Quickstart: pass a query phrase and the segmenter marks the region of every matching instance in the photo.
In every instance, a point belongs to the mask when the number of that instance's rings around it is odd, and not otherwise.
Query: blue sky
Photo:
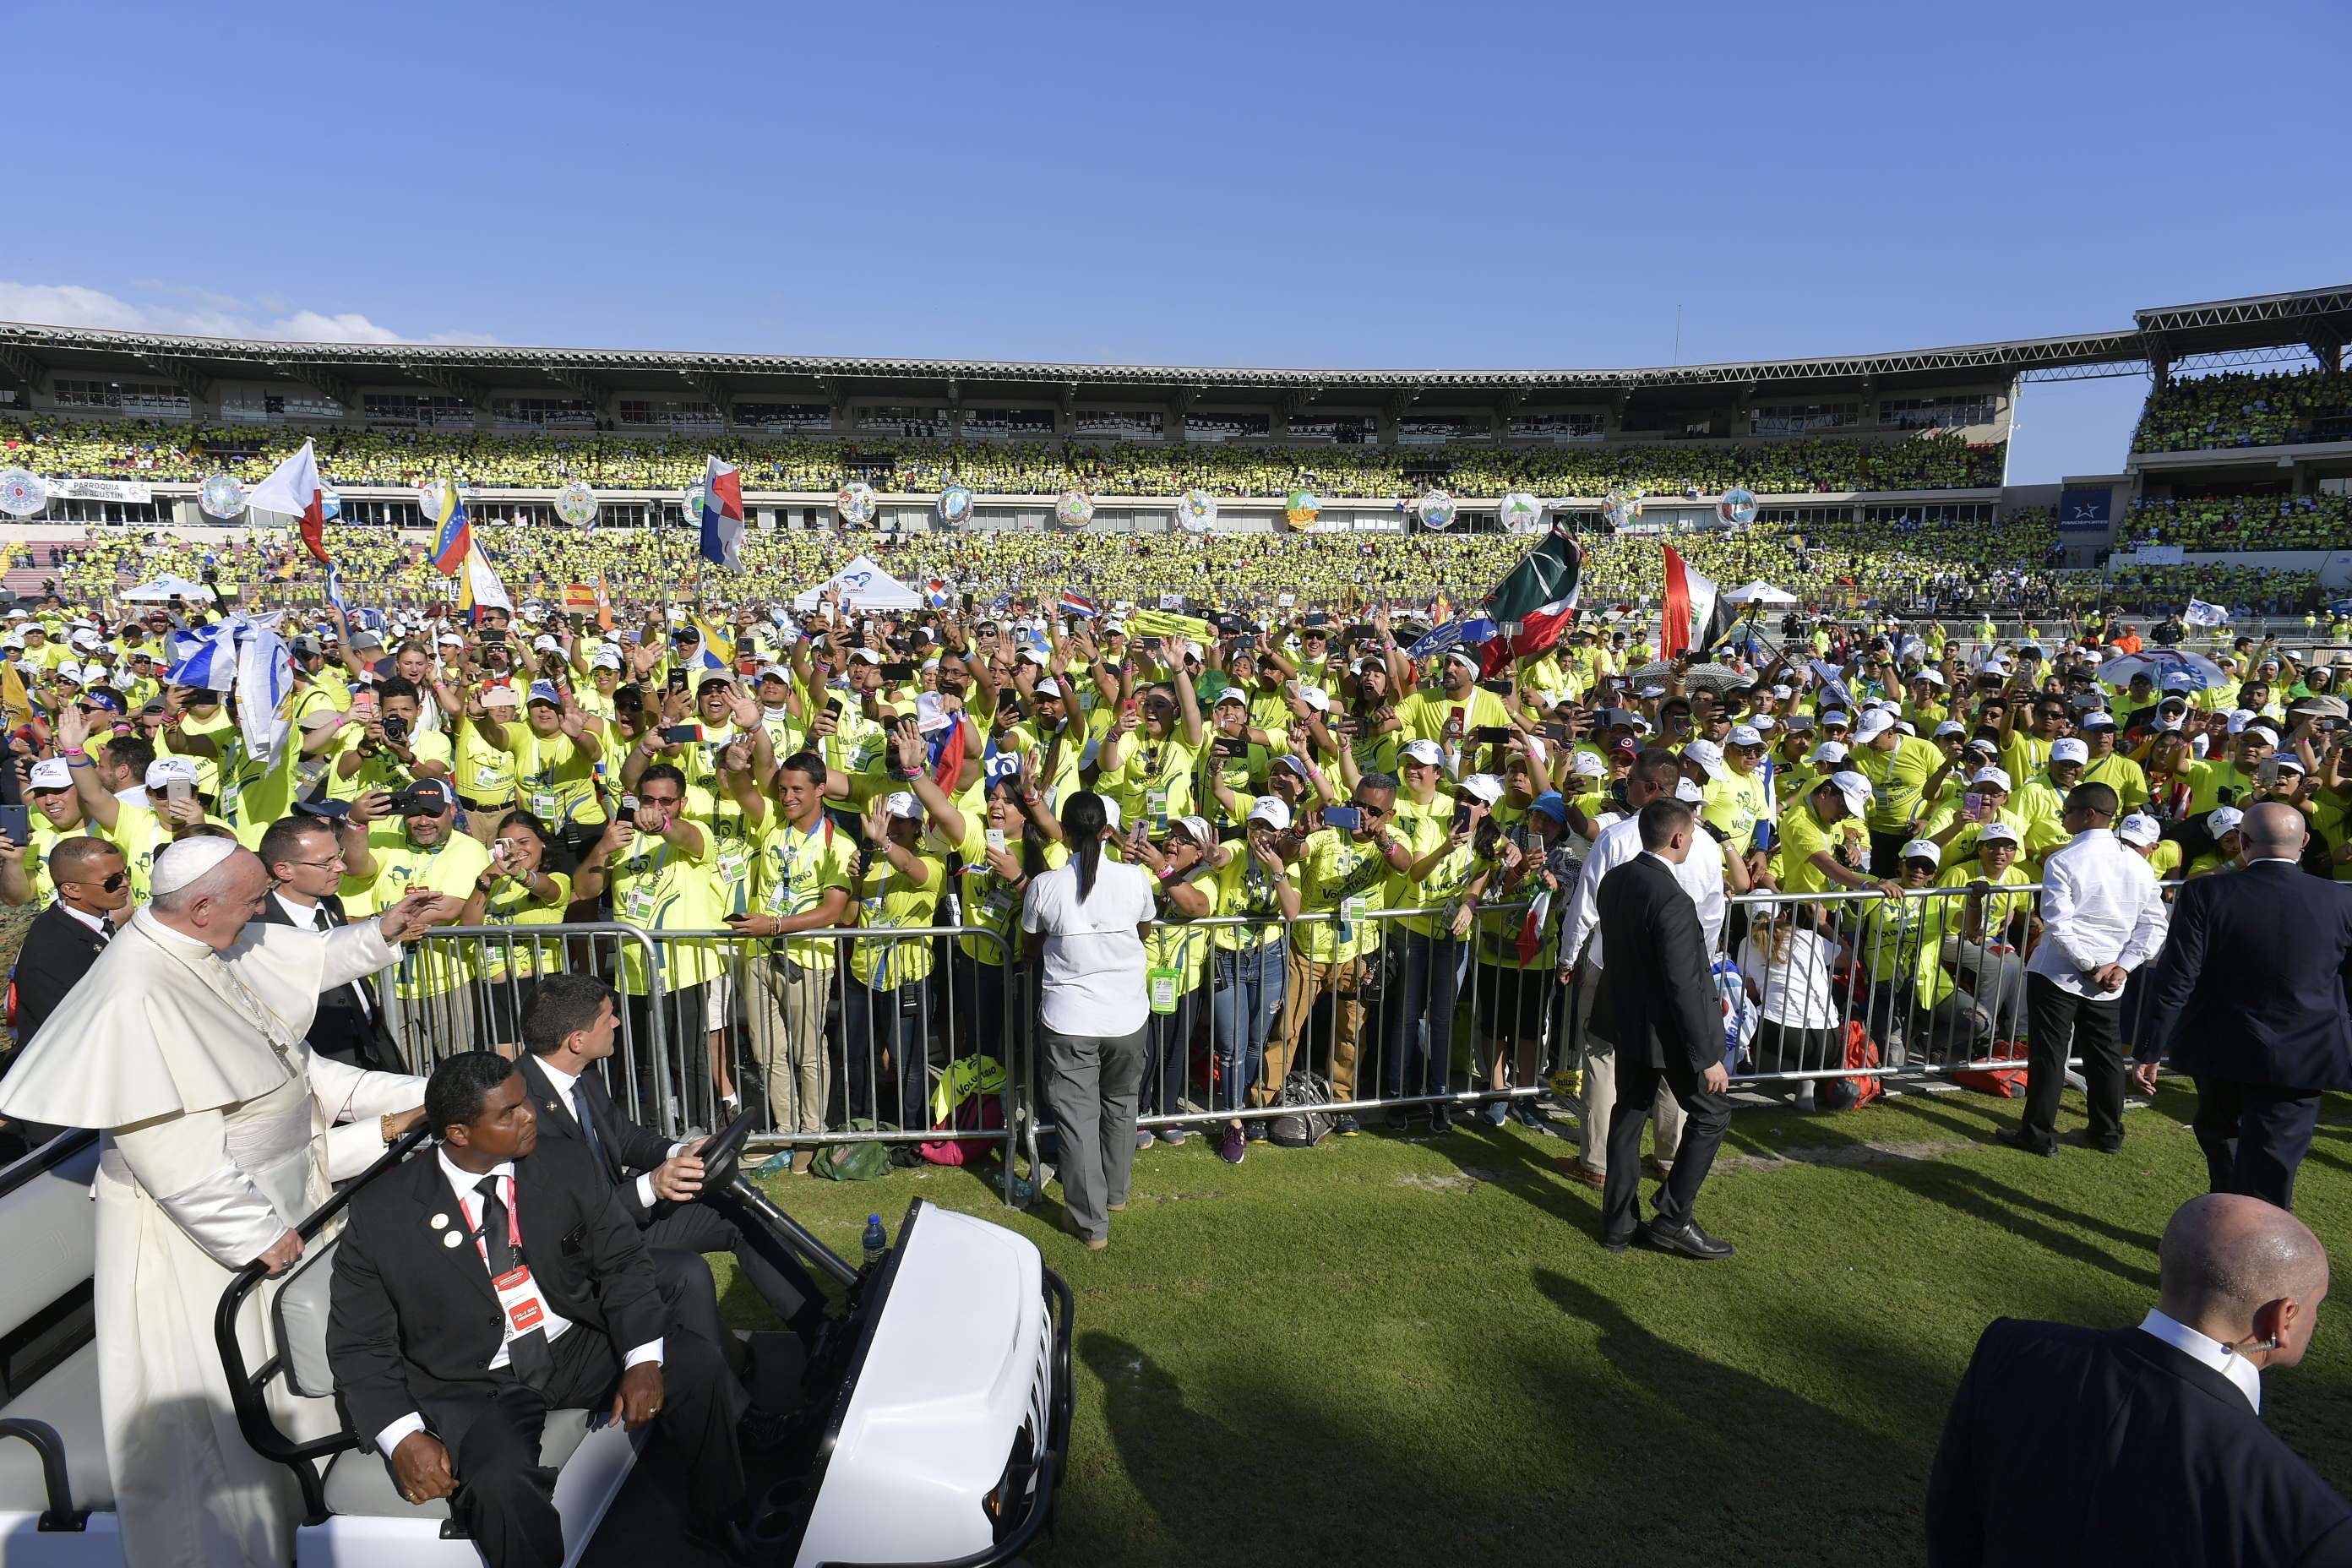
[[[0,316],[308,337],[471,337],[562,345],[1328,366],[1617,366],[1671,363],[1679,305],[1685,362],[1915,347],[2124,326],[2134,308],[2343,282],[2352,267],[2340,112],[2352,8],[2338,4],[1834,5],[168,5],[23,6],[8,39],[19,79],[82,83],[9,162],[18,208],[71,220],[0,265]],[[2118,467],[2143,381],[2029,387],[2011,477],[2026,482]],[[166,65],[172,89],[158,99],[105,90],[111,69]]]

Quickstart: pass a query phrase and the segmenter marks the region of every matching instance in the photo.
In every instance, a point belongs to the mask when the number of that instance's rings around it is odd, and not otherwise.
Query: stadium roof
[[[312,385],[352,405],[359,385],[439,390],[482,402],[489,392],[544,389],[593,397],[622,392],[727,397],[924,396],[952,402],[1020,395],[1124,401],[1250,401],[1445,406],[1605,401],[1620,395],[1666,403],[1783,394],[1814,396],[1867,386],[1881,393],[1965,382],[2125,374],[2160,359],[2174,364],[2298,356],[2312,343],[2340,345],[2352,336],[2352,284],[2345,287],[2139,310],[2130,330],[1888,353],[1626,369],[1298,369],[1099,364],[397,343],[330,344],[191,336],[0,322],[0,374],[37,388],[52,372],[162,376],[198,395],[215,380],[285,380]]]

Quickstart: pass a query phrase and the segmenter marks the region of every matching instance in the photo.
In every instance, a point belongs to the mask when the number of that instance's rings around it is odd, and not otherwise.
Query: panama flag
[[[708,460],[701,514],[700,556],[707,562],[738,571],[742,569],[740,548],[745,517],[738,469],[712,456]]]
[[[1572,623],[1580,591],[1581,552],[1570,534],[1555,528],[1513,568],[1485,599],[1486,616],[1503,633],[1479,646],[1482,671],[1490,679],[1507,669],[1515,658],[1537,657],[1555,644]]]
[[[472,549],[470,528],[457,483],[444,479],[425,487],[432,493],[426,507],[426,523],[436,531],[431,558],[436,568],[445,575],[456,576],[462,569]]]
[[[322,564],[330,560],[323,545],[324,501],[312,441],[307,438],[299,449],[276,467],[246,498],[248,508],[296,518],[299,533],[310,554]]]
[[[1659,656],[1668,660],[1685,653],[1705,654],[1730,629],[1731,616],[1713,582],[1689,568],[1672,546],[1662,544],[1664,565],[1664,590]]]

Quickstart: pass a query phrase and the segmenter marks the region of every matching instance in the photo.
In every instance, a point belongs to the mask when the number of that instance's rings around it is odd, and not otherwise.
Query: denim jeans
[[[1195,991],[1181,991],[1172,1013],[1150,1013],[1145,1027],[1145,1063],[1139,1088],[1139,1114],[1145,1117],[1182,1115],[1188,1064],[1188,1048],[1195,1016]]]
[[[928,1070],[929,979],[910,982],[893,990],[876,989],[844,973],[844,1026],[848,1117],[855,1119],[872,1117],[881,1125],[910,1130],[930,1128]],[[874,1081],[886,1051],[896,1067],[899,1083],[899,1104],[885,1113],[875,1109]],[[914,1011],[902,1011],[902,1004],[912,995]]]
[[[1382,1013],[1382,1092],[1387,1099],[1443,1093],[1450,1068],[1458,985],[1469,943],[1445,936],[1430,936],[1408,931],[1402,932],[1402,962]]]
[[[1264,1047],[1283,1003],[1286,981],[1286,943],[1278,939],[1261,946],[1214,952],[1212,1034],[1220,1068],[1215,1109],[1230,1112],[1239,1110],[1262,1068]]]

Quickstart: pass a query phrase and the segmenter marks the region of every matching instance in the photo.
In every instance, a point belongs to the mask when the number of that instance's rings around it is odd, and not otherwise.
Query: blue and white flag
[[[236,682],[236,651],[229,623],[215,623],[192,630],[174,631],[170,637],[169,651],[173,662],[166,677],[167,683],[223,693],[231,690]]]
[[[290,727],[289,704],[294,689],[290,649],[270,623],[236,620],[236,694],[240,728],[247,754],[266,772],[277,765]]]
[[[350,599],[343,592],[338,570],[331,562],[327,566],[325,575],[326,597],[329,604],[348,616],[353,607]]]
[[[1411,645],[1406,651],[1410,658],[1418,659],[1443,653],[1457,646],[1475,646],[1493,640],[1499,629],[1491,618],[1480,616],[1444,622]]]
[[[1850,713],[1855,706],[1853,697],[1844,683],[1840,669],[1823,660],[1816,659],[1810,662],[1810,668],[1819,681],[1822,707],[1843,709]]]
[[[2210,628],[2226,626],[2230,620],[2230,613],[2226,607],[2191,597],[2182,618],[2185,625]]]

